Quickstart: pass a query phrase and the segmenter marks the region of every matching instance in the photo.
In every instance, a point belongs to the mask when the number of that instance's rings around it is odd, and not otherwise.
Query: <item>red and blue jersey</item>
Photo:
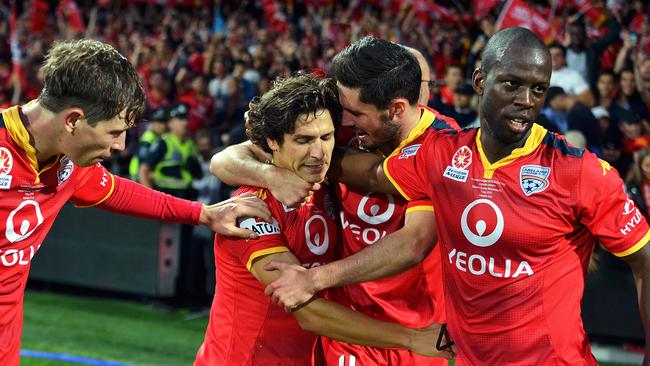
[[[272,302],[270,297],[264,295],[264,286],[250,271],[255,259],[266,255],[290,251],[298,258],[303,266],[308,268],[331,262],[339,244],[336,222],[337,217],[334,203],[326,188],[319,190],[306,202],[293,209],[282,204],[267,191],[251,187],[243,187],[235,192],[235,196],[250,192],[256,193],[268,205],[273,217],[273,223],[268,223],[256,218],[240,218],[237,226],[257,232],[258,238],[249,240],[220,236],[215,237],[216,289],[205,339],[197,355],[195,365],[200,366],[228,365],[232,366],[247,365],[310,365],[318,336],[302,330],[294,317]]]
[[[623,183],[615,170],[591,153],[570,146],[563,138],[535,124],[525,144],[501,160],[491,163],[486,158],[480,140],[480,128],[458,132],[429,132],[391,156],[384,163],[385,172],[405,198],[411,200],[427,198],[433,199],[442,256],[448,322],[451,334],[458,348],[457,365],[596,365],[579,315],[587,263],[597,241],[617,256],[626,256],[640,249],[650,237],[648,224],[624,190]]]
[[[88,207],[100,204],[112,194],[115,182],[113,176],[99,163],[89,167],[81,167],[74,165],[66,156],[57,156],[41,166],[37,161],[35,148],[30,144],[30,137],[23,123],[24,117],[18,105],[3,111],[0,121],[0,365],[18,365],[23,316],[22,310],[24,291],[32,259],[43,242],[62,206],[69,200],[79,207]]]

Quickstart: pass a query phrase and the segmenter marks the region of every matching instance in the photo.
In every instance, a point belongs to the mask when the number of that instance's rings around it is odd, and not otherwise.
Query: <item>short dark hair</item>
[[[418,101],[422,76],[419,64],[414,56],[408,50],[401,46],[372,36],[367,36],[349,45],[334,57],[332,64],[331,71],[338,82],[349,88],[360,89],[360,102],[371,104],[381,110],[388,108],[391,101],[397,98],[406,98],[412,106]]]
[[[82,109],[89,124],[94,126],[97,122],[113,118],[125,109],[126,125],[133,126],[144,112],[146,99],[144,90],[139,75],[129,61],[110,45],[94,40],[84,39],[74,41],[56,42],[45,57],[45,61],[41,69],[44,77],[44,85],[38,100],[44,107],[56,113],[66,108],[75,107]]]
[[[332,118],[335,128],[340,125],[342,110],[339,101],[336,86],[333,80],[306,73],[300,73],[289,77],[276,79],[272,88],[261,97],[255,106],[249,111],[248,116],[250,127],[247,132],[251,141],[267,152],[272,152],[267,143],[267,138],[277,141],[282,146],[284,134],[290,134],[294,132],[296,119],[302,114],[311,114],[315,116],[319,110],[328,110]]]
[[[549,54],[548,49],[542,40],[535,33],[528,29],[521,27],[514,27],[510,28],[506,28],[495,33],[488,41],[482,53],[482,61],[481,70],[487,75],[494,65],[501,60],[504,55],[511,51],[509,50],[513,45],[522,46],[542,50]]]
[[[555,42],[552,42],[548,47],[549,50],[555,48],[559,49],[566,58],[566,47],[563,45],[559,43]]]

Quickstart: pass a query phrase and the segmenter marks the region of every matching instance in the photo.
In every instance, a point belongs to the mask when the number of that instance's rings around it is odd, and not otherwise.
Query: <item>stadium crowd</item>
[[[370,0],[332,1],[328,0],[278,1],[168,1],[164,6],[155,1],[34,1],[0,3],[0,38],[7,41],[0,45],[0,109],[35,99],[42,88],[39,68],[50,44],[56,40],[88,37],[110,43],[136,67],[147,90],[148,122],[129,132],[127,148],[106,162],[112,173],[131,177],[167,191],[180,189],[180,196],[216,203],[232,193],[208,172],[210,157],[220,148],[246,140],[243,118],[250,99],[267,91],[273,78],[299,70],[321,70],[328,73],[333,56],[347,45],[369,34],[418,49],[424,54],[431,67],[431,75],[422,75],[433,91],[428,105],[457,120],[462,127],[477,126],[477,96],[468,81],[488,38],[498,29],[498,20],[512,2],[486,1],[466,1]],[[554,31],[545,37],[551,51],[553,64],[552,86],[539,122],[548,129],[565,135],[574,145],[585,147],[613,165],[626,180],[630,192],[647,217],[650,212],[650,11],[645,1],[537,1],[527,1],[530,9],[548,20]],[[180,175],[181,187],[159,182],[164,179],[165,145],[182,143],[187,154],[187,173]],[[156,122],[163,122],[176,137],[158,143],[160,131],[147,141],[143,138]],[[212,234],[195,232],[194,236],[211,248]]]

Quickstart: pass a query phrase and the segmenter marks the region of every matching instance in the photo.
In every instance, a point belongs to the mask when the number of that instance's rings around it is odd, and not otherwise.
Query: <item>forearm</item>
[[[650,317],[650,269],[647,269],[641,273],[635,272],[635,279],[638,297],[640,313],[645,333],[645,339],[650,340],[650,330],[648,326],[648,320]],[[645,349],[644,366],[650,366],[650,342],[645,342]]]
[[[316,289],[318,291],[328,288],[341,286],[375,280],[391,276],[404,271],[418,264],[425,258],[429,251],[417,248],[408,231],[398,230],[377,242],[350,256],[343,259],[310,269],[309,271]]]
[[[103,202],[96,207],[117,213],[137,217],[183,224],[198,225],[202,207],[202,203],[181,199],[152,189],[123,178],[115,177],[115,187],[113,193]]]
[[[650,318],[650,247],[647,243],[645,246],[635,253],[627,257],[622,258],[628,263],[634,276],[637,291],[640,313],[645,333],[646,340],[650,339],[650,330],[648,325],[648,321]],[[646,342],[645,349],[644,366],[650,366],[650,342]]]
[[[348,149],[336,148],[332,161],[331,174],[335,178],[344,183],[354,188],[367,191],[400,194],[385,175],[383,169],[383,158],[375,154],[353,149]]]
[[[347,343],[383,348],[402,348],[406,349],[410,348],[411,337],[418,331],[396,324],[375,320],[359,312],[353,311],[336,303],[322,299],[316,299],[294,312],[294,315],[304,330],[318,334]]]
[[[274,167],[259,161],[251,149],[251,143],[243,143],[231,146],[216,154],[211,158],[210,169],[211,173],[217,177],[223,182],[232,186],[249,185],[264,188],[268,188],[263,174]]]
[[[616,58],[613,70],[615,74],[619,74],[624,67],[628,58],[628,55],[630,51],[627,47],[623,46],[619,51]]]

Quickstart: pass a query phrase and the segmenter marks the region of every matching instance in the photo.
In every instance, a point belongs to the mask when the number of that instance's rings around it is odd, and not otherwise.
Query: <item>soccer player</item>
[[[341,203],[341,226],[343,234],[342,254],[346,259],[310,269],[273,262],[266,269],[281,269],[286,275],[268,288],[284,307],[291,308],[308,300],[318,291],[328,288],[332,299],[373,318],[413,327],[422,327],[434,321],[444,321],[444,302],[440,269],[440,253],[436,251],[427,257],[436,241],[432,204],[428,200],[408,202],[398,196],[377,194],[362,188],[356,189],[337,184],[336,191]],[[421,134],[430,127],[441,129],[453,127],[455,123],[418,104],[422,77],[419,65],[412,50],[374,37],[367,37],[354,43],[336,56],[332,65],[332,71],[338,81],[339,94],[344,95],[341,90],[357,90],[354,96],[342,99],[344,129],[356,126],[352,134],[339,131],[338,144],[348,145],[348,140],[341,141],[341,136],[356,136],[352,139],[364,149],[374,151],[381,156],[387,156]],[[342,357],[362,365],[407,364],[427,365],[446,364],[445,360],[425,359],[402,350],[383,350],[348,344],[334,340],[323,339],[327,365],[338,365]],[[264,166],[252,160],[246,148],[234,147],[213,158],[213,171],[228,184],[260,181],[274,193],[274,181],[264,181]],[[390,251],[394,256],[382,262],[373,259]],[[359,266],[357,252],[363,252],[367,266]],[[362,107],[358,99],[366,100]]]
[[[267,223],[251,218],[239,221],[240,227],[257,231],[259,239],[246,240],[217,236],[215,242],[217,285],[205,340],[198,353],[195,365],[308,365],[312,362],[318,363],[317,335],[305,331],[309,331],[343,341],[379,347],[398,347],[429,356],[442,355],[435,352],[434,343],[438,333],[438,326],[418,330],[376,320],[332,302],[316,298],[289,313],[272,303],[270,298],[264,295],[264,286],[278,277],[278,272],[264,268],[269,262],[286,263],[312,268],[330,262],[338,249],[337,212],[333,189],[324,184],[301,204],[293,208],[282,204],[268,190],[249,186],[240,187],[235,193],[255,192],[268,204],[273,216],[273,223]],[[272,164],[291,171],[310,184],[322,183],[328,169],[334,144],[335,125],[340,121],[341,109],[337,97],[335,84],[330,80],[307,74],[300,74],[276,82],[274,86],[249,113],[250,137],[255,144],[271,155]],[[335,364],[356,364],[340,354]],[[400,362],[391,358],[390,363]]]
[[[480,99],[480,128],[455,132],[425,134],[382,163],[372,154],[346,154],[342,162],[344,172],[352,179],[378,190],[398,191],[408,200],[433,198],[439,238],[444,258],[443,267],[450,332],[458,348],[457,365],[596,365],[580,316],[580,306],[589,256],[597,242],[629,264],[636,280],[643,320],[650,316],[648,297],[650,282],[650,232],[645,219],[624,191],[622,181],[615,170],[590,152],[570,146],[563,138],[534,123],[544,102],[551,74],[551,57],[544,43],[532,32],[523,28],[509,28],[496,33],[489,41],[483,53],[482,66],[473,72],[472,84]],[[647,341],[644,365],[650,364]]]
[[[111,155],[111,151],[124,149],[126,130],[134,124],[144,108],[145,97],[138,75],[130,63],[111,46],[93,40],[81,40],[55,44],[49,51],[43,66],[44,87],[37,100],[23,106],[15,106],[2,111],[0,122],[0,271],[0,365],[18,365],[22,324],[22,302],[31,260],[38,250],[62,206],[69,200],[79,207],[97,207],[123,214],[180,223],[205,225],[220,233],[254,238],[254,233],[235,227],[235,219],[241,215],[269,218],[271,214],[260,200],[251,195],[245,196],[210,206],[174,198],[141,186],[128,180],[113,176],[98,163]]]

